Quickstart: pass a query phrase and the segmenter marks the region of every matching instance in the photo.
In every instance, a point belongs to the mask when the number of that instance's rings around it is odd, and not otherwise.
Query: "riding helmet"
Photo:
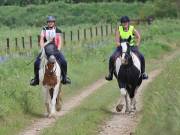
[[[123,16],[120,18],[120,22],[123,23],[130,22],[130,20],[128,16]]]
[[[54,16],[48,16],[47,18],[47,22],[49,22],[54,21],[55,23],[56,19]]]

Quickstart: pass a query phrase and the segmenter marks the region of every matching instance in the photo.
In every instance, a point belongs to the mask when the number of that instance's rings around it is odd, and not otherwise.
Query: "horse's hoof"
[[[60,104],[56,104],[56,111],[58,111],[58,112],[62,109],[62,105]]]
[[[62,107],[60,106],[56,108],[56,111],[59,111],[57,112],[61,111]]]
[[[129,109],[126,109],[125,112],[125,114],[129,114],[130,113]]]
[[[131,109],[130,112],[130,114],[135,114],[136,112],[136,110],[135,109]]]
[[[55,118],[55,113],[52,113],[48,115],[48,118]]]
[[[49,117],[49,113],[46,113],[46,112],[42,115],[45,117]]]
[[[121,112],[123,108],[123,106],[124,105],[120,104],[116,106],[116,110],[117,112]]]

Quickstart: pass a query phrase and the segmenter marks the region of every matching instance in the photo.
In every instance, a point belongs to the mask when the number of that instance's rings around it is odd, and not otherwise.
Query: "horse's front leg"
[[[124,105],[123,104],[124,98],[126,102],[127,92],[125,88],[120,88],[120,92],[121,94],[120,99],[120,103],[116,106],[116,110],[117,112],[121,112],[123,108]],[[127,103],[126,104],[127,106]]]
[[[56,109],[56,100],[59,90],[59,82],[55,87],[53,92],[53,96],[51,100],[51,109],[50,116],[48,117],[54,116],[56,111],[55,107]]]
[[[48,116],[50,113],[50,97],[48,89],[45,87],[43,87],[42,90],[43,90],[44,102],[46,109],[45,113],[43,114],[46,116]]]

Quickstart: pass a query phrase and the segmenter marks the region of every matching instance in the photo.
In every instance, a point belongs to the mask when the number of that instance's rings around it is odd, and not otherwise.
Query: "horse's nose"
[[[56,58],[54,57],[56,56],[52,55],[49,57],[49,62],[51,63],[55,63]]]
[[[127,62],[125,61],[127,60],[123,59],[121,60],[122,64],[125,64]]]

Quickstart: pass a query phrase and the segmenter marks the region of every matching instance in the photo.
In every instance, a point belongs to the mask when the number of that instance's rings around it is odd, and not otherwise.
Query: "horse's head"
[[[54,56],[57,50],[54,44],[50,43],[46,45],[45,45],[43,49],[42,47],[41,61],[42,59],[41,64],[42,68],[44,66],[48,63],[49,63],[48,66],[49,64],[52,65],[52,62],[55,57]]]
[[[128,65],[131,58],[130,51],[130,47],[128,42],[122,42],[121,44],[122,50],[122,54],[121,59],[122,65]]]
[[[122,43],[121,41],[122,53],[121,59],[122,65],[126,65],[130,64],[130,61],[132,58],[130,54],[130,45],[129,44],[131,40],[131,36],[129,36],[129,38],[125,40],[124,39]]]
[[[54,55],[51,55],[48,59],[46,66],[46,70],[49,74],[53,74],[55,71],[55,67],[56,59]]]

